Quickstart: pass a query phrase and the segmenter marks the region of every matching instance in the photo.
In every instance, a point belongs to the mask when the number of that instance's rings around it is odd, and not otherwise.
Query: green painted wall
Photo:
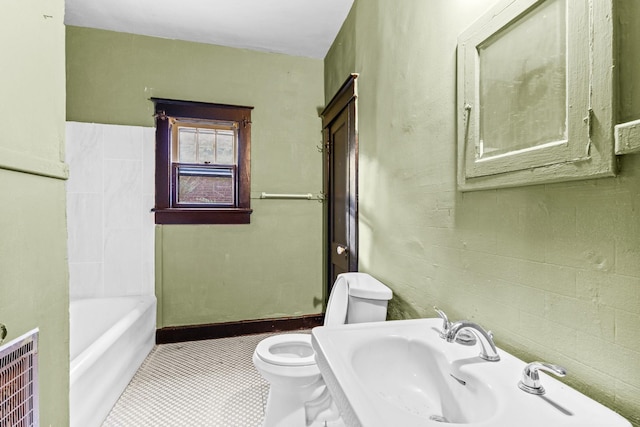
[[[331,48],[325,58],[325,64],[331,64],[331,66],[325,68],[324,84],[325,92],[324,92],[327,105],[330,102],[336,92],[345,81],[350,74],[356,69],[355,60],[356,33],[354,25],[343,25],[340,30]],[[352,8],[347,18],[347,22],[354,20],[355,8]]]
[[[67,27],[67,120],[74,121],[153,126],[153,106],[148,97],[156,97],[255,106],[252,115],[252,193],[254,197],[262,193],[318,193],[322,191],[322,156],[315,147],[321,144],[321,122],[317,113],[323,104],[323,61],[312,59],[75,27]],[[322,309],[322,204],[316,201],[290,201],[253,199],[251,225],[187,226],[158,226],[156,232],[156,280],[159,303],[159,327],[211,323],[320,313]]]
[[[64,0],[35,0],[26,2],[4,2],[0,23],[4,37],[0,70],[0,117],[4,118],[3,132],[0,137],[0,191],[4,202],[0,204],[0,320],[9,330],[7,340],[13,339],[37,327],[40,329],[39,354],[40,426],[68,426],[69,343],[68,320],[68,285],[64,178],[68,175],[63,161],[65,119],[64,30]]]
[[[388,283],[395,290],[389,313],[394,318],[434,317],[433,305],[438,305],[454,319],[471,318],[494,331],[498,344],[527,360],[544,360],[568,367],[568,383],[612,408],[640,426],[640,227],[640,155],[621,157],[621,174],[615,178],[467,193],[456,192],[456,37],[495,2],[459,0],[405,0],[400,6],[389,0],[358,0],[325,62],[325,94],[327,101],[343,81],[335,75],[360,72],[358,107],[360,162],[360,268]],[[636,91],[640,84],[640,65],[637,61],[639,9],[622,1],[628,11],[620,20],[621,91]],[[638,96],[623,98],[621,116],[628,120],[640,118]]]

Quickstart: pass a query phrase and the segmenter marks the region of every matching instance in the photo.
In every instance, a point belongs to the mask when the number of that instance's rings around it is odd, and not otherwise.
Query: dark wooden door
[[[337,276],[341,273],[358,270],[358,198],[357,194],[358,182],[357,159],[358,153],[356,129],[356,100],[355,83],[357,75],[352,75],[338,92],[323,113],[323,125],[324,129],[326,172],[325,188],[328,203],[326,243],[328,268],[327,275],[327,297]]]

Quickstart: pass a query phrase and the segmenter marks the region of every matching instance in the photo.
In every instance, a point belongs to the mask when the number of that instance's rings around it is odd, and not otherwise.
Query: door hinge
[[[331,153],[331,140],[329,139],[328,138],[324,145],[324,149],[327,155]]]

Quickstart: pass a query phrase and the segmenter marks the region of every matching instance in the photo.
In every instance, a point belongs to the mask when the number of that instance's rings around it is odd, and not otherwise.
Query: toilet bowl
[[[254,366],[270,386],[262,427],[340,427],[344,426],[338,410],[323,380],[316,362],[310,334],[291,333],[275,335],[262,340],[257,346],[253,355]],[[388,300],[393,296],[391,290],[373,277],[365,273],[343,273],[338,276],[331,292],[325,315],[324,326],[335,326],[347,323],[359,323],[385,320]]]
[[[325,389],[319,368],[316,364],[314,352],[311,346],[311,334],[280,334],[262,340],[257,346],[253,356],[253,363],[262,376],[270,385],[265,411],[265,418],[262,426],[268,427],[305,426],[323,426],[325,420],[334,422],[340,418],[336,408],[332,414],[326,413],[321,423],[314,423],[316,417],[309,419],[320,411],[308,411],[307,407],[317,407],[325,411],[330,410],[331,402],[323,404]],[[342,424],[333,424],[337,426]]]

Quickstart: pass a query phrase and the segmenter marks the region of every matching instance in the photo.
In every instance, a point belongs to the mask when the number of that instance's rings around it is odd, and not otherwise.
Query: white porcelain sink
[[[614,412],[544,373],[539,374],[547,393],[541,397],[521,391],[517,385],[526,363],[499,349],[501,361],[489,362],[479,358],[479,344],[468,346],[447,342],[438,336],[442,319],[417,319],[313,328],[312,343],[315,350],[317,363],[347,426],[378,427],[401,426],[441,426],[448,423],[476,427],[540,427],[631,427],[630,423]]]
[[[439,420],[454,423],[481,422],[491,417],[495,412],[497,404],[495,396],[489,387],[474,377],[466,375],[465,385],[449,374],[452,372],[445,354],[432,344],[425,340],[415,340],[402,336],[392,335],[362,343],[354,349],[351,360],[355,376],[368,389],[398,410],[403,410],[421,419]]]

